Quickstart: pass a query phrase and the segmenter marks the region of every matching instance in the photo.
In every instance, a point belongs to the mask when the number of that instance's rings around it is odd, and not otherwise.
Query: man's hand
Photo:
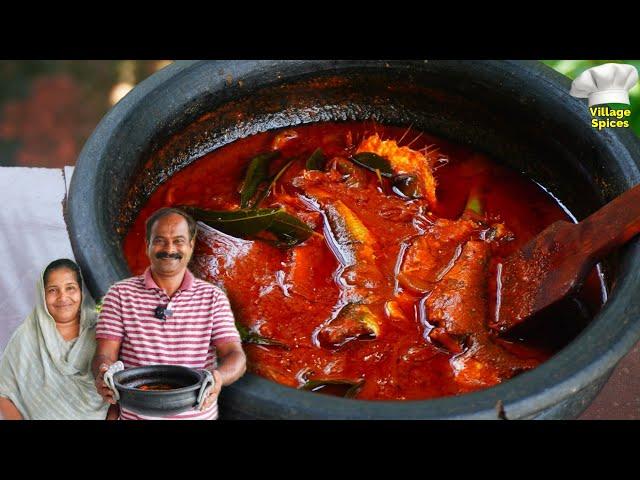
[[[214,385],[211,389],[209,394],[206,398],[200,411],[209,409],[217,399],[221,391],[223,384],[223,380],[221,375],[218,370],[213,370],[212,372],[214,380]]]
[[[229,385],[234,382],[244,374],[246,370],[246,358],[240,341],[224,342],[216,347],[218,364],[216,369],[212,371],[215,381],[215,385],[203,404],[202,410],[210,408],[214,401],[216,401],[223,386]]]
[[[104,380],[104,374],[107,370],[111,364],[106,363],[102,363],[99,367],[99,371],[97,377],[96,375],[95,384],[97,392],[101,395],[104,401],[113,405],[117,403],[113,396],[113,392],[107,385]]]

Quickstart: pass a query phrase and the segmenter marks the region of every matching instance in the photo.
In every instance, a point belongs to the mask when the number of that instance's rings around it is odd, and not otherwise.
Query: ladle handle
[[[583,252],[593,259],[600,259],[614,249],[626,243],[640,232],[640,183],[631,189],[623,193],[578,224],[579,230],[579,243],[576,253]]]

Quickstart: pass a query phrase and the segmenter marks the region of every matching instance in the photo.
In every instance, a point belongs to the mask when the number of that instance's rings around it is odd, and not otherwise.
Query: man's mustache
[[[177,253],[169,254],[171,253],[165,252],[160,252],[155,255],[156,259],[158,259],[171,258],[180,260],[183,258],[181,254]]]

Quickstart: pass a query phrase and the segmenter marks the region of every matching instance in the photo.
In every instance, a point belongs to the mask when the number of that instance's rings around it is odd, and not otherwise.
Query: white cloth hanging
[[[58,258],[74,258],[67,230],[63,216],[63,203],[74,167],[53,168],[0,167],[0,247],[3,269],[0,279],[0,352],[1,354],[11,335],[33,308],[33,287],[45,265]]]

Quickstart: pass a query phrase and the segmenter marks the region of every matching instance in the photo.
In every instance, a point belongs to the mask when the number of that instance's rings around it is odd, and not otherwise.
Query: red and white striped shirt
[[[216,346],[229,341],[241,342],[229,302],[224,292],[218,287],[197,278],[187,269],[181,285],[171,298],[154,281],[149,268],[143,274],[117,282],[109,290],[104,298],[96,329],[96,338],[121,340],[120,359],[126,368],[160,364],[182,365],[193,368],[212,369],[216,367]],[[216,419],[218,415],[217,402],[212,407],[201,412],[195,410],[169,417],[145,417],[121,408],[120,419]],[[154,317],[157,306],[166,306],[170,303],[173,314],[164,320]]]

